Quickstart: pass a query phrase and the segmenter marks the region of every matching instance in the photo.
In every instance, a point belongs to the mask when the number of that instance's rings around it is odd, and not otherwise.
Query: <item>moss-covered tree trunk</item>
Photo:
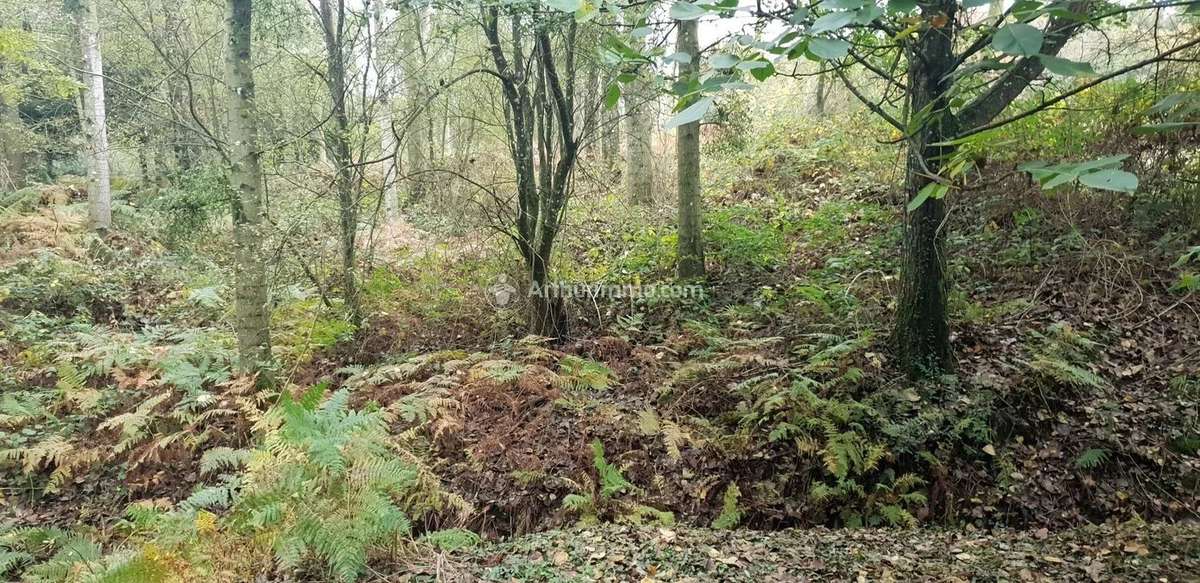
[[[227,88],[229,161],[230,165],[229,180],[232,191],[232,212],[234,228],[235,320],[239,359],[238,368],[245,372],[259,372],[271,361],[269,292],[261,247],[265,232],[267,210],[263,194],[263,180],[257,144],[258,137],[251,55],[252,0],[228,0],[226,19],[228,38],[225,71]]]
[[[700,167],[700,122],[696,122],[680,125],[677,129],[677,176],[678,202],[678,254],[677,275],[682,279],[702,278],[705,273],[704,249],[702,231]],[[698,74],[700,61],[697,20],[678,21],[677,51],[691,56],[690,62],[680,66],[681,77],[692,77]]]
[[[952,360],[947,311],[948,284],[945,273],[944,240],[946,215],[944,201],[939,198],[930,198],[907,215],[896,324],[893,337],[896,353],[903,368],[913,376],[929,376],[949,368]],[[954,69],[953,29],[957,4],[952,0],[941,0],[921,5],[923,14],[931,23],[938,14],[947,17],[945,27],[928,27],[910,48],[913,53],[907,79],[909,91],[909,110],[921,118],[918,129],[908,142],[905,187],[908,200],[912,200],[937,176],[941,164],[951,153],[951,148],[937,144],[954,135],[955,121],[949,109],[947,92],[951,82],[948,74]]]

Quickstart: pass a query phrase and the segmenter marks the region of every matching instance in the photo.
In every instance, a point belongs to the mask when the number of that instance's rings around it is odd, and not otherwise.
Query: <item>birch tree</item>
[[[82,73],[84,84],[82,125],[88,141],[87,154],[89,182],[88,196],[89,220],[92,228],[102,232],[111,228],[111,188],[104,76],[98,8],[98,0],[81,0],[75,14],[82,53]]]

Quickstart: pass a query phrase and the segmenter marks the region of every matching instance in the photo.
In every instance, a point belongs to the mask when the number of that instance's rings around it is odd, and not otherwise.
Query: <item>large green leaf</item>
[[[910,212],[915,211],[929,199],[939,199],[944,197],[949,190],[949,186],[938,182],[932,182],[925,185],[909,203],[906,208]]]
[[[1054,56],[1050,55],[1039,55],[1038,57],[1047,70],[1057,75],[1066,76],[1095,76],[1096,73],[1091,64],[1084,62],[1080,62]]]
[[[991,45],[995,50],[1007,54],[1023,56],[1032,56],[1038,54],[1045,39],[1041,30],[1028,24],[1018,22],[1007,25],[997,31],[993,37]]]
[[[823,59],[830,60],[838,59],[844,57],[848,52],[850,45],[848,42],[840,39],[831,39],[819,37],[815,37],[810,40],[808,47],[810,52]]]
[[[607,109],[614,109],[618,104],[621,94],[620,86],[616,83],[613,83],[608,86],[604,99],[604,107]]]
[[[1138,186],[1138,179],[1136,175],[1119,169],[1106,169],[1079,176],[1079,182],[1083,185],[1098,189],[1129,193],[1134,192]]]
[[[543,0],[544,3],[550,7],[560,11],[573,13],[580,9],[583,3],[582,0]]]
[[[677,2],[671,6],[670,13],[671,18],[678,20],[693,20],[698,19],[708,13],[705,9],[696,5],[686,2]]]
[[[813,23],[809,31],[812,34],[827,32],[839,29],[849,24],[855,20],[856,16],[854,12],[833,12],[821,16]]]
[[[686,124],[700,121],[713,105],[713,98],[709,97],[704,97],[694,103],[673,116],[668,120],[664,127],[666,129],[673,129]]]
[[[711,66],[717,69],[727,69],[735,67],[739,63],[739,58],[735,55],[728,53],[719,53],[712,56],[710,60]]]

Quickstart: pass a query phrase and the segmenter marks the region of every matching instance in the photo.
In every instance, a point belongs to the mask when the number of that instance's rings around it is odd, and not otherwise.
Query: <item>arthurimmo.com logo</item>
[[[706,293],[702,286],[694,284],[627,283],[623,284],[565,282],[557,281],[544,284],[535,282],[528,286],[527,297],[535,297],[565,299],[641,299],[646,298],[669,299],[702,299]],[[487,289],[495,307],[506,307],[514,301],[519,290],[502,274],[497,282]]]
[[[497,307],[501,308],[505,307],[512,302],[518,291],[516,287],[509,283],[507,276],[502,274],[499,278],[496,283],[491,286],[487,290],[492,299],[492,303]]]

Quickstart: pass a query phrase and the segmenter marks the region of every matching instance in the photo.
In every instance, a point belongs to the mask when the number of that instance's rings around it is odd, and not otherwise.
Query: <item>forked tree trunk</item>
[[[109,156],[105,99],[105,93],[97,0],[82,0],[76,18],[79,30],[83,62],[83,73],[85,85],[83,127],[88,138],[89,218],[92,228],[102,232],[111,228],[111,194]]]
[[[252,0],[228,0],[226,22],[229,38],[225,65],[228,111],[228,133],[230,168],[229,180],[232,191],[232,210],[234,229],[235,297],[235,324],[239,357],[238,368],[245,372],[261,372],[271,359],[269,292],[261,248],[265,233],[267,210],[264,203],[262,174],[257,147],[257,124],[254,97],[255,93],[251,59],[251,40]]]
[[[705,273],[705,264],[702,232],[700,166],[700,122],[696,121],[677,127],[677,183],[679,202],[678,215],[678,253],[677,276],[682,279],[701,278]],[[696,20],[678,21],[678,51],[691,56],[690,63],[680,66],[681,78],[698,74],[700,58]]]
[[[931,198],[907,216],[896,324],[893,339],[901,366],[913,377],[927,377],[948,369],[952,363],[947,307],[948,284],[946,280],[943,248],[945,212],[944,200]],[[951,82],[949,74],[954,68],[953,26],[957,4],[954,0],[941,0],[921,6],[926,17],[944,13],[950,24],[943,28],[930,28],[923,32],[912,49],[919,58],[912,59],[907,77],[911,112],[929,112],[929,116],[908,142],[905,189],[909,201],[938,174],[939,166],[953,152],[950,147],[936,145],[955,134],[955,121],[950,113],[947,92]]]
[[[550,338],[566,338],[569,332],[566,310],[561,296],[554,293],[549,286],[549,267],[545,259],[551,256],[548,252],[544,254],[533,254],[528,261],[531,278],[531,290],[536,293],[529,293],[530,307],[529,333]]]
[[[342,284],[343,300],[351,320],[356,325],[360,324],[362,317],[359,301],[356,277],[356,246],[358,219],[358,212],[354,170],[350,142],[350,129],[346,101],[346,63],[343,45],[344,15],[340,1],[336,12],[330,0],[320,0],[319,10],[327,56],[326,84],[331,101],[331,119],[333,127],[326,132],[326,142],[331,160],[335,167],[334,186],[339,203],[340,247],[342,262]]]

